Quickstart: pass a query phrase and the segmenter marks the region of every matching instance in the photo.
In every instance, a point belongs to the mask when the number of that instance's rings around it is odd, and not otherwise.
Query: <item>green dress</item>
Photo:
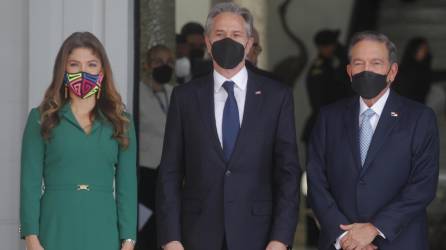
[[[137,203],[136,160],[136,141],[133,123],[128,128],[129,145],[127,149],[121,148],[116,140],[112,138],[113,126],[103,118],[95,119],[91,132],[87,134],[83,131],[72,113],[70,104],[65,104],[59,112],[60,122],[52,131],[50,140],[45,142],[40,133],[40,113],[38,109],[32,109],[29,115],[23,137],[21,164],[21,236],[38,235],[40,241],[45,250],[119,250],[121,239],[136,239]]]

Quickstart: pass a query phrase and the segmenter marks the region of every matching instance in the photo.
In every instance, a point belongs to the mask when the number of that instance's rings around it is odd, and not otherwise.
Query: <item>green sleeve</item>
[[[116,197],[118,217],[119,235],[120,239],[131,239],[136,240],[137,216],[137,186],[136,153],[137,147],[135,130],[132,118],[129,115],[130,125],[128,129],[128,133],[129,143],[127,148],[120,148],[116,176]]]
[[[20,208],[21,232],[21,236],[24,237],[28,235],[39,235],[40,202],[42,191],[42,183],[45,148],[45,143],[40,133],[40,115],[38,109],[35,108],[30,111],[23,136],[21,156],[21,182],[20,199],[21,203]]]

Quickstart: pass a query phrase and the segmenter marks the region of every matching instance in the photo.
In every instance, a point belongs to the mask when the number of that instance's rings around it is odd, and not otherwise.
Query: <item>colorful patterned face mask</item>
[[[71,90],[75,95],[85,99],[95,94],[100,91],[103,78],[102,72],[97,75],[90,74],[86,72],[70,73],[65,72],[64,78],[64,82],[65,86]]]

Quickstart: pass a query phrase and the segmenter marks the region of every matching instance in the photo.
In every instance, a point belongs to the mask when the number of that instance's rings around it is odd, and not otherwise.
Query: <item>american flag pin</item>
[[[398,117],[398,113],[394,112],[391,112],[391,116],[394,117]]]
[[[255,92],[255,95],[260,95],[262,92],[259,90]]]

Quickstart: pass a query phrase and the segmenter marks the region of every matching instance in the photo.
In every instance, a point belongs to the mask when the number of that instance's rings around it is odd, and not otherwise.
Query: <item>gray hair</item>
[[[209,35],[212,29],[213,23],[214,18],[218,15],[224,12],[228,12],[236,14],[241,16],[245,21],[245,27],[248,37],[251,37],[253,28],[253,17],[249,10],[238,5],[232,2],[223,2],[215,5],[211,9],[207,17],[205,27],[205,32],[208,36]]]
[[[358,43],[365,40],[374,41],[382,43],[384,43],[388,51],[388,55],[389,61],[391,64],[399,62],[398,61],[397,50],[395,44],[385,35],[381,33],[374,31],[365,31],[354,34],[350,42],[348,49],[348,55],[350,62],[351,60],[351,51],[353,47],[354,46]]]

